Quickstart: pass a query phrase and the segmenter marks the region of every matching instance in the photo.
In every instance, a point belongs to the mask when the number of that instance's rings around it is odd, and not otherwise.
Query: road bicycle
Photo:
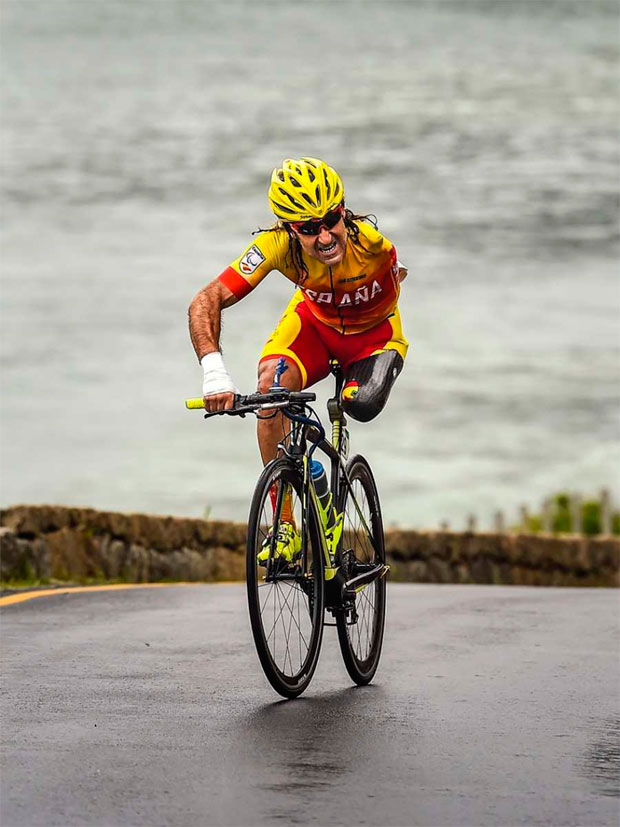
[[[331,442],[310,403],[316,401],[316,393],[290,391],[280,384],[286,367],[284,358],[279,360],[273,386],[264,394],[237,395],[233,409],[205,414],[205,419],[218,415],[272,417],[281,412],[291,425],[278,447],[278,457],[266,465],[256,485],[249,514],[246,555],[246,583],[251,626],[260,663],[272,687],[285,698],[296,698],[308,687],[318,662],[324,626],[336,626],[341,652],[350,677],[358,686],[370,683],[377,669],[383,641],[386,599],[386,566],[383,525],[378,493],[369,462],[359,454],[348,459],[349,436],[340,399],[343,383],[341,367],[334,361],[331,367],[336,380],[335,395],[327,403],[331,427]],[[318,449],[329,459],[333,517],[339,525],[338,533],[327,529],[315,485],[313,456]],[[286,503],[287,522],[294,522],[301,543],[290,561],[276,555],[277,537]],[[204,408],[203,399],[186,400],[187,408]],[[334,622],[325,622],[326,611]]]

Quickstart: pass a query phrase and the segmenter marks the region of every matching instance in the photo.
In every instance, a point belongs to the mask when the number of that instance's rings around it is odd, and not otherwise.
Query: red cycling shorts
[[[403,335],[400,316],[398,308],[380,324],[362,333],[343,334],[319,321],[307,307],[300,294],[295,294],[285,311],[276,328],[261,351],[260,362],[283,356],[294,361],[300,370],[303,388],[309,387],[329,374],[331,360],[336,358],[345,372],[351,363],[387,350],[396,350],[404,360],[409,346]]]

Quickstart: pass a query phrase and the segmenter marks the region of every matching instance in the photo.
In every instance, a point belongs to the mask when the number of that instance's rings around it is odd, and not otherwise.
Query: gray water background
[[[186,335],[186,309],[194,293],[238,255],[255,228],[271,222],[265,197],[270,171],[286,157],[321,156],[340,171],[353,209],[374,212],[410,270],[400,302],[411,353],[386,410],[373,424],[351,424],[353,446],[373,460],[388,524],[430,526],[447,517],[456,528],[474,511],[487,526],[498,507],[513,515],[521,502],[534,506],[561,487],[591,493],[608,484],[618,495],[619,288],[618,283],[618,3],[597,1],[217,3],[4,0],[1,7],[2,255],[2,504],[48,502],[185,515],[244,519],[259,466],[253,419],[205,421],[182,406],[186,396],[200,395],[201,373]],[[256,357],[290,295],[291,285],[275,271],[252,295],[225,313],[223,343],[228,368],[242,391],[254,389]],[[331,388],[322,383],[321,407]]]

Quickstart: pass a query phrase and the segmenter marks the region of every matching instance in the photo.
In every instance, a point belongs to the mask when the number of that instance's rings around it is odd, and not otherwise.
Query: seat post
[[[341,405],[341,395],[344,379],[341,367],[337,360],[330,360],[330,369],[335,378],[335,395],[327,401],[327,405],[329,417],[332,424],[332,442],[337,448],[336,442],[333,437],[334,426],[337,424],[346,425],[347,421]]]
[[[331,371],[335,378],[335,395],[327,401],[327,405],[329,417],[332,424],[331,442],[335,449],[340,453],[342,448],[342,434],[347,422],[341,403],[341,395],[343,384],[343,373],[340,365],[336,360],[332,360],[330,364]],[[338,498],[339,480],[339,468],[337,463],[333,462],[332,464],[331,485],[332,491]]]

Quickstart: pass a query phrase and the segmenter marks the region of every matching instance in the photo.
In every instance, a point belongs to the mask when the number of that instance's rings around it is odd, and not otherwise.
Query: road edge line
[[[178,582],[130,583],[97,585],[91,586],[62,587],[21,592],[0,597],[0,607],[17,604],[35,599],[57,595],[66,595],[80,593],[121,590],[189,586],[212,585],[237,585],[243,581],[217,581],[209,583],[205,582],[196,582],[180,581]]]

